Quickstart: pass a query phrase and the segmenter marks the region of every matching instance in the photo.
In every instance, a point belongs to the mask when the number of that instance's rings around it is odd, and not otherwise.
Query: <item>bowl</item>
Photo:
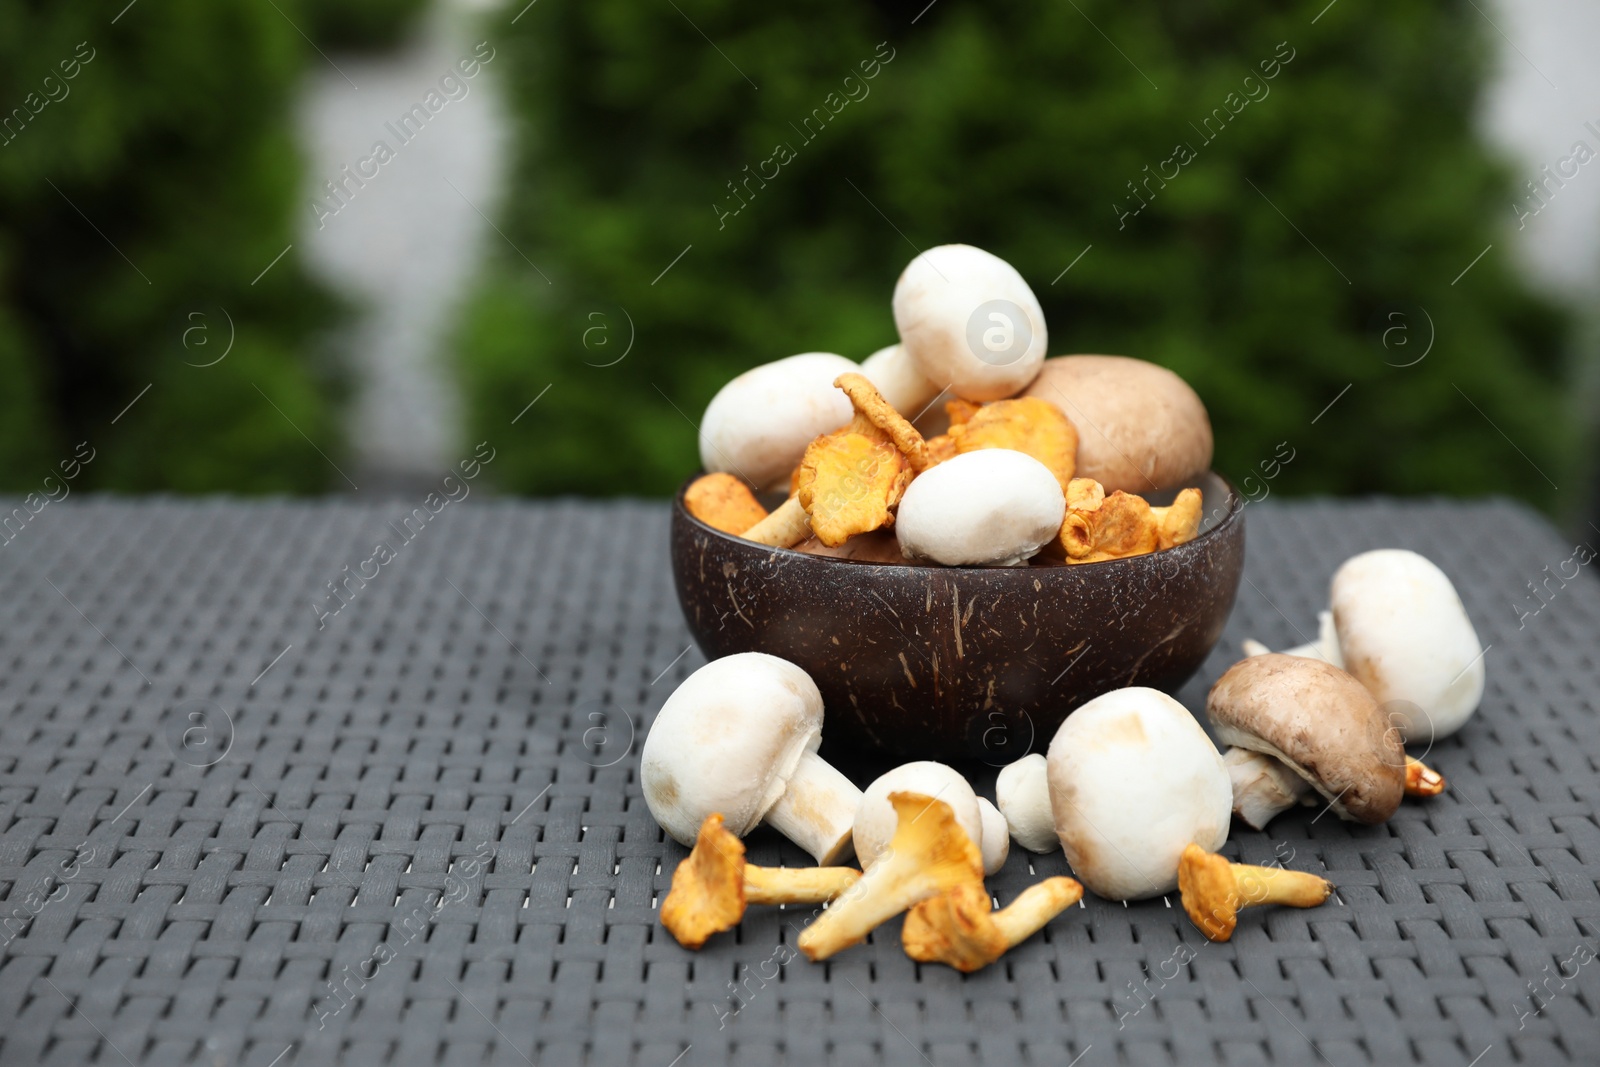
[[[1075,707],[1107,691],[1137,684],[1173,692],[1192,676],[1221,636],[1242,576],[1244,545],[1243,501],[1228,480],[1212,472],[1201,481],[1204,520],[1195,540],[1162,552],[1089,564],[1037,563],[1016,567],[950,567],[862,562],[763,546],[711,528],[688,513],[681,488],[672,506],[670,551],[677,596],[692,635],[707,658],[758,650],[792,661],[812,675],[826,702],[825,751],[843,756],[875,749],[903,758],[982,761],[998,766],[1047,747],[1058,726]],[[1169,503],[1170,493],[1149,495],[1153,504]]]

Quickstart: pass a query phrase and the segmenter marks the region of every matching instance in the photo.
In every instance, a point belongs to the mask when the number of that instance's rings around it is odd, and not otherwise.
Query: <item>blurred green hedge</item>
[[[597,0],[505,10],[490,36],[510,57],[499,69],[528,128],[501,227],[507,237],[469,311],[463,345],[474,435],[507,442],[495,471],[505,485],[524,492],[666,493],[696,467],[695,424],[715,389],[741,369],[800,351],[829,349],[858,359],[895,339],[889,301],[897,274],[918,248],[960,240],[990,249],[1015,264],[1042,298],[1053,352],[1114,352],[1149,358],[1182,373],[1208,403],[1217,430],[1219,470],[1242,479],[1287,440],[1297,456],[1273,485],[1280,492],[1506,492],[1549,506],[1553,491],[1516,448],[1558,482],[1571,468],[1575,419],[1562,398],[1568,320],[1511,274],[1504,235],[1511,199],[1506,173],[1473,138],[1472,114],[1489,62],[1487,28],[1468,0],[1331,7],[1226,0],[1044,5],[807,0],[776,10],[725,0],[680,0],[677,6]],[[507,423],[548,384],[551,392],[512,429]]]
[[[316,341],[339,314],[335,303],[306,276],[297,248],[273,262],[295,239],[294,221],[304,212],[302,167],[291,127],[293,99],[307,62],[323,63],[300,29],[338,24],[340,9],[387,10],[396,25],[420,10],[420,0],[352,0],[330,4],[219,4],[198,0],[82,5],[0,2],[0,490],[30,491],[85,439],[96,453],[74,488],[264,491],[317,491],[338,479],[307,439],[336,456],[341,442],[336,406],[340,383]]]

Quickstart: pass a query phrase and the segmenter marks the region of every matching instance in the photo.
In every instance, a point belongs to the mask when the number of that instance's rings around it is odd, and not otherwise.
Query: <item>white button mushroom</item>
[[[640,776],[646,803],[658,823],[678,842],[692,846],[706,816],[720,812],[729,831],[742,838],[763,820],[827,866],[849,855],[852,825],[862,792],[817,754],[823,721],[823,700],[813,680],[800,667],[772,655],[752,652],[731,655],[702,666],[670,696],[655,719],[642,749]]]
[[[1035,853],[1048,853],[1059,849],[1060,843],[1055,830],[1048,786],[1046,756],[1034,752],[1006,766],[999,773],[996,784],[996,802],[1006,821],[1011,835],[1023,847]]]
[[[1065,494],[1052,471],[1030,455],[1007,449],[980,449],[940,463],[912,480],[900,502],[895,531],[904,556],[950,565],[1021,565],[1058,535],[1065,513]]]
[[[1038,372],[1048,346],[1043,312],[1033,291],[1012,265],[981,249],[959,244],[935,247],[918,255],[905,269],[896,284],[893,299],[895,321],[904,347],[924,377],[968,400],[983,402],[1012,396],[1028,385]]]
[[[1231,784],[1221,756],[1191,714],[1173,698],[1153,688],[1130,687],[1103,694],[1074,711],[1058,730],[1048,750],[1048,777],[1055,827],[1075,876],[1097,894],[1112,899],[1139,899],[1168,893],[1177,886],[1179,861],[1184,848],[1191,843],[1213,853],[1227,840],[1232,806]]]
[[[862,362],[859,370],[879,391],[886,401],[907,419],[915,419],[925,411],[940,392],[940,387],[924,376],[907,353],[903,345],[897,344],[876,351]]]
[[[986,825],[982,802],[962,775],[947,765],[930,761],[917,761],[897,767],[880,776],[863,791],[855,817],[853,833],[857,857],[864,871],[884,857],[897,827],[896,812],[889,800],[890,794],[904,792],[928,796],[948,805],[956,822],[982,852],[985,874],[993,874],[1005,860],[1002,843],[1006,837],[1003,820],[992,835],[999,838],[1001,842],[991,841],[991,827]]]
[[[1009,854],[1010,836],[1006,820],[994,803],[980,796],[977,801],[982,829],[982,838],[980,845],[985,876],[998,872],[1004,865]]]
[[[840,374],[860,370],[851,360],[831,353],[804,353],[753,368],[732,379],[713,397],[702,419],[698,435],[701,463],[708,472],[729,472],[749,480],[757,490],[778,486],[786,487],[808,444],[817,436],[835,431],[852,419],[853,411],[849,398],[833,385]]]
[[[1473,715],[1481,700],[1485,682],[1484,650],[1458,594],[1447,575],[1425,557],[1407,550],[1385,549],[1362,553],[1347,560],[1335,573],[1331,586],[1332,613],[1322,613],[1318,640],[1287,653],[1324,659],[1354,675],[1377,698],[1406,742],[1427,742],[1453,734]],[[1250,656],[1266,653],[1266,647],[1249,640],[1244,649]]]

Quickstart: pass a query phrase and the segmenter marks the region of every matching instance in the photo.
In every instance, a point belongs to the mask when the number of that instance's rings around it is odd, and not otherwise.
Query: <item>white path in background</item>
[[[1500,0],[1480,6],[1501,32],[1490,30],[1499,46],[1499,72],[1487,98],[1482,122],[1488,139],[1515,157],[1519,185],[1542,178],[1541,167],[1549,165],[1553,172],[1579,139],[1600,154],[1600,136],[1585,128],[1587,122],[1600,129],[1600,3],[1595,0]],[[1518,214],[1509,202],[1505,208],[1505,219],[1517,259],[1537,280],[1575,298],[1590,297],[1600,284],[1600,161],[1597,157],[1561,186],[1547,186],[1547,206],[1518,229]],[[1521,203],[1529,203],[1524,185]]]
[[[479,211],[493,219],[503,184],[507,126],[494,82],[497,72],[494,59],[465,84],[467,95],[447,102],[407,144],[391,129],[412,106],[423,102],[458,61],[469,58],[483,35],[474,33],[469,5],[456,0],[435,10],[418,42],[398,53],[376,57],[333,56],[339,70],[323,64],[303,98],[299,125],[310,172],[303,198],[302,244],[313,267],[336,288],[354,298],[362,308],[346,349],[356,380],[351,436],[365,485],[396,486],[441,472],[457,460],[465,434],[452,345],[459,309],[478,264],[485,235],[494,236]],[[396,153],[361,188],[347,181],[348,202],[336,215],[317,217],[312,200],[333,204],[321,186],[372,153],[380,139]]]

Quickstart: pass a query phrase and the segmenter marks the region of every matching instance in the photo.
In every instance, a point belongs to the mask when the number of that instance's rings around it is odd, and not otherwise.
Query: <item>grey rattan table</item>
[[[7,1064],[638,1064],[644,1067],[793,1064],[1431,1063],[1452,1066],[1600,1061],[1600,777],[1600,586],[1563,541],[1532,515],[1506,504],[1313,503],[1249,507],[1248,574],[1225,642],[1181,696],[1193,709],[1247,634],[1282,648],[1310,632],[1332,568],[1352,552],[1390,544],[1424,551],[1454,578],[1488,648],[1488,694],[1474,722],[1431,752],[1451,791],[1369,830],[1295,813],[1229,843],[1235,857],[1330,873],[1339,897],[1318,910],[1249,912],[1231,944],[1208,945],[1171,902],[1085,902],[991,968],[969,977],[905,958],[895,922],[826,965],[793,956],[799,913],[754,908],[740,929],[692,955],[663,934],[655,909],[683,849],[662,840],[635,783],[639,741],[666,694],[698,664],[671,592],[662,504],[453,505],[338,601],[327,585],[358,571],[409,505],[74,500],[50,506],[0,551],[0,1062]],[[991,886],[1002,901],[1065,861],[1017,852]],[[793,848],[764,830],[748,841],[756,862],[803,861]]]

